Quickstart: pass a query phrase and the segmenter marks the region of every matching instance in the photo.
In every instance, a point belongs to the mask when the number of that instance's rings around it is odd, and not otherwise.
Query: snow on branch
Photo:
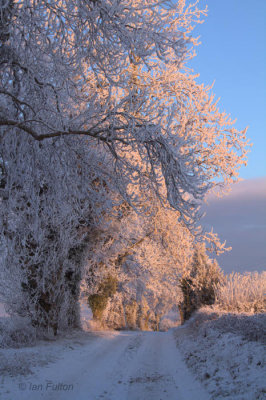
[[[102,142],[114,159],[120,174],[124,174],[126,181],[136,184],[136,174],[142,187],[144,173],[159,194],[162,183],[167,187],[167,198],[171,205],[179,211],[183,221],[190,225],[199,219],[198,205],[210,188],[216,184],[218,177],[221,184],[232,182],[237,176],[237,171],[246,158],[247,146],[244,133],[231,129],[232,122],[225,115],[220,113],[207,88],[196,84],[193,77],[184,72],[186,60],[192,56],[193,46],[198,43],[191,35],[192,27],[207,13],[194,5],[185,6],[183,0],[175,3],[133,0],[112,1],[108,0],[83,2],[75,0],[33,2],[20,0],[1,3],[1,28],[3,32],[0,50],[0,131],[2,136],[8,131],[25,132],[38,141],[49,140],[64,136],[88,136],[97,143]]]

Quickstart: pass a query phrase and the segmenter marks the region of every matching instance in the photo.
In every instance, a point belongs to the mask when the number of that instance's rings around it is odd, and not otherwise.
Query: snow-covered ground
[[[210,395],[210,400],[218,400],[222,399],[235,400],[261,400],[266,399],[266,371],[265,367],[266,355],[265,347],[266,341],[266,314],[253,315],[243,314],[232,314],[219,312],[215,312],[210,308],[205,308],[196,313],[186,324],[175,331],[175,336],[180,350],[190,370],[202,383]]]
[[[40,342],[37,346],[17,349],[1,349],[1,371],[0,390],[1,394],[0,399],[7,400],[69,399],[88,400],[180,400],[209,400],[208,394],[189,372],[176,346],[173,331],[163,332],[77,332],[54,342]]]
[[[0,323],[10,335],[10,340],[2,340],[0,328],[0,345],[10,347],[0,349],[0,400],[36,400],[43,399],[86,400],[211,400],[266,400],[265,362],[266,326],[266,315],[231,314],[210,308],[200,310],[183,326],[164,332],[101,331],[96,332],[76,331],[60,337],[55,340],[38,341],[30,336],[31,331],[27,332],[27,326],[16,324],[19,329],[15,330],[7,317],[0,318]],[[86,315],[90,321],[90,310],[82,310],[84,330],[89,327],[85,323]],[[17,343],[19,348],[10,348]],[[22,347],[26,342],[28,346]]]

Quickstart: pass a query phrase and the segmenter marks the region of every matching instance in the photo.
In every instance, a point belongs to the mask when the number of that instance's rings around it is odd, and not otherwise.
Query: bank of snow
[[[185,325],[175,330],[175,336],[177,341],[178,347],[181,352],[188,367],[193,373],[205,386],[210,395],[212,400],[226,399],[235,400],[261,400],[266,399],[265,362],[266,357],[265,350],[266,314],[253,315],[243,314],[233,314],[223,313],[209,308],[205,308],[198,311]]]

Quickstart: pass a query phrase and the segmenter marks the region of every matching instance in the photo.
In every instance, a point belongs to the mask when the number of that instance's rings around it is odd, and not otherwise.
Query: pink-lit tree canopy
[[[238,170],[246,161],[247,145],[244,131],[237,131],[228,115],[219,111],[210,88],[197,84],[194,75],[186,67],[186,61],[193,56],[193,48],[198,42],[192,35],[193,25],[199,22],[205,12],[180,0],[176,2],[145,0],[39,0],[0,0],[0,194],[1,198],[0,239],[3,282],[7,282],[0,292],[5,301],[14,312],[29,315],[36,326],[51,327],[56,331],[63,311],[79,298],[74,281],[79,283],[88,241],[92,242],[92,232],[100,219],[110,211],[117,212],[123,201],[137,211],[146,212],[154,198],[176,211],[176,218],[193,233],[199,218],[198,208],[208,191],[217,186],[222,187],[237,180]],[[62,325],[74,324],[72,319]]]

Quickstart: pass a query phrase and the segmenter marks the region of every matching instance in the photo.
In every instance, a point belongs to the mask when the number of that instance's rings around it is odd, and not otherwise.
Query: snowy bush
[[[194,254],[191,265],[184,274],[179,284],[183,294],[183,300],[179,305],[180,314],[182,324],[185,320],[189,319],[194,311],[205,305],[212,305],[215,301],[215,287],[224,281],[224,276],[216,260],[211,260],[207,255],[205,245],[200,243],[195,246]]]
[[[177,327],[180,323],[180,320],[172,320],[174,319],[167,317],[165,317],[161,319],[159,326],[160,331],[167,331],[169,329]]]
[[[266,302],[265,298],[266,288],[266,273],[265,271],[261,273],[255,272],[251,273],[251,272],[243,274],[237,273],[233,273],[226,277],[226,282],[223,284],[218,284],[216,288],[216,304],[221,309],[233,312],[252,312],[257,313],[266,311]]]
[[[117,289],[117,278],[109,274],[99,285],[97,293],[96,293],[89,295],[88,299],[88,303],[91,309],[93,314],[93,318],[97,320],[101,320],[102,318],[103,313],[106,308],[108,303],[108,299],[114,295]]]
[[[36,341],[36,330],[33,328],[28,319],[19,317],[9,318],[11,317],[2,317],[0,320],[0,348],[13,347],[19,347],[27,345],[33,345]]]

